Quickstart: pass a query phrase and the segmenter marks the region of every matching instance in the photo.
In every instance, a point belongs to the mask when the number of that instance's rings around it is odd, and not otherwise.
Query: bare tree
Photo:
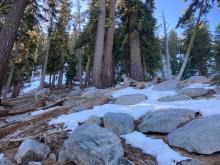
[[[170,57],[169,50],[168,39],[167,28],[168,30],[165,18],[164,11],[163,13],[163,21],[164,35],[165,45],[165,49],[166,55],[165,53],[166,68],[166,78],[169,79],[171,78],[172,74],[171,70]]]
[[[190,40],[190,42],[187,48],[187,50],[185,56],[184,61],[178,75],[177,74],[176,80],[179,81],[181,80],[183,74],[187,64],[190,54],[192,47],[196,36],[196,32],[197,33],[201,18],[203,13],[204,6],[203,2],[204,4],[204,0],[203,0],[201,4],[199,13],[194,29],[192,36]]]

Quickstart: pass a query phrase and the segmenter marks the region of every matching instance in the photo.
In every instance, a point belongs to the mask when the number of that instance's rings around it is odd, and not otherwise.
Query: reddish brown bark
[[[95,53],[93,65],[93,81],[92,81],[94,86],[98,88],[102,88],[102,80],[101,76],[102,72],[102,64],[103,60],[104,46],[105,30],[105,26],[106,8],[106,1],[104,0],[99,0],[99,10],[98,23],[97,27],[96,40]]]
[[[129,33],[130,51],[130,77],[135,80],[138,81],[143,81],[144,79],[143,67],[141,59],[140,46],[140,38],[138,30],[136,28],[136,23],[138,16],[138,12],[134,11],[130,14],[129,19]]]
[[[106,31],[105,47],[104,52],[104,58],[103,63],[104,61],[103,68],[103,72],[102,77],[103,85],[104,87],[108,87],[112,86],[113,80],[113,76],[112,59],[113,41],[114,37],[115,21],[115,12],[116,0],[111,0],[109,3],[109,15],[108,17],[110,21],[110,24]]]
[[[18,33],[18,29],[20,25],[22,19],[24,15],[25,8],[27,7],[29,1],[27,0],[16,0],[12,6],[11,7],[6,17],[5,22],[0,32],[0,103],[1,101],[1,93],[3,86],[3,81],[5,77],[8,64],[10,58],[13,45],[17,37]]]

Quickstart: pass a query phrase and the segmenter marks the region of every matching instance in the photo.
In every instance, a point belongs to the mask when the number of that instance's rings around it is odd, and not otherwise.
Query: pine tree
[[[179,70],[181,66],[180,65],[179,60],[177,56],[179,53],[180,55],[180,42],[182,41],[180,41],[176,32],[174,29],[172,29],[169,35],[168,41],[169,43],[169,50],[170,54],[171,66],[172,73],[173,75],[177,75]]]
[[[185,78],[187,78],[191,76],[196,74],[204,76],[208,76],[208,71],[210,67],[210,63],[212,55],[211,35],[208,28],[208,25],[204,23],[203,23],[199,26],[198,30],[197,35],[196,33],[194,44],[192,48],[190,58],[187,66],[183,76]],[[186,37],[184,41],[185,48],[186,48],[190,40],[193,29],[192,25],[191,27],[190,25],[186,31],[185,30],[186,36]]]
[[[217,73],[215,78],[214,79],[215,82],[219,84],[220,84],[220,24],[218,24],[215,31],[214,44],[214,55],[216,63],[216,73]]]

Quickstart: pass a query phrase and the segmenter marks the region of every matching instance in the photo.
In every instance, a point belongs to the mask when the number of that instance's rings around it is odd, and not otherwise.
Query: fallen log
[[[19,121],[12,124],[9,123],[9,124],[1,128],[0,129],[0,142],[6,141],[9,140],[7,137],[14,138],[14,136],[12,134],[17,131],[20,131],[21,133],[19,135],[23,134],[23,133],[28,131],[33,132],[34,128],[33,127],[39,123],[41,123],[40,125],[46,126],[48,125],[48,121],[61,115],[70,113],[80,111],[84,109],[89,109],[97,105],[101,105],[106,103],[110,100],[109,96],[103,96],[94,98],[84,100],[79,104],[72,105],[68,106],[63,106],[55,107],[51,109],[47,110],[45,110],[45,112],[38,115],[32,116],[31,116],[23,121]],[[29,128],[27,127],[31,125],[34,125]],[[18,135],[16,134],[15,134],[16,138]],[[39,129],[39,126],[36,127]],[[24,128],[28,128],[27,130]],[[21,131],[24,130],[26,131]]]

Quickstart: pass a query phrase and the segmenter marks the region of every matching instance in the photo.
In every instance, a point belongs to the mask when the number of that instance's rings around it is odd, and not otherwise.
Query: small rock
[[[85,124],[96,124],[100,126],[102,125],[102,121],[101,118],[100,118],[96,116],[93,115],[89,117],[84,123]]]
[[[48,97],[49,93],[50,93],[50,89],[48,88],[44,88],[35,93],[35,101],[37,102],[41,99],[43,99],[47,97]]]
[[[100,95],[100,89],[98,89],[94,87],[89,87],[91,88],[87,88],[82,92],[84,93],[80,96],[87,98],[93,98],[99,95]]]
[[[72,132],[73,133],[69,136],[68,140],[66,140],[64,144],[64,148],[66,152],[67,158],[75,163],[75,164],[80,165],[117,165],[120,158],[124,156],[124,152],[122,146],[118,137],[107,129],[99,127],[98,125],[92,124],[90,125],[82,125]]]
[[[42,165],[42,163],[40,162],[36,162],[32,161],[27,163],[29,164],[27,165]]]
[[[16,160],[18,164],[26,164],[30,161],[40,161],[47,157],[50,151],[50,148],[46,145],[35,140],[31,139],[28,139],[23,142],[22,143],[19,147],[16,154],[15,159]]]
[[[55,153],[50,153],[49,155],[49,159],[55,161],[56,161],[56,157]]]
[[[119,113],[107,113],[103,118],[104,127],[108,129],[118,135],[122,135],[130,133],[134,131],[134,124],[133,117],[127,114]]]
[[[173,90],[177,88],[177,84],[178,84],[176,80],[174,79],[170,80],[168,80],[161,83],[153,87],[153,90],[160,91],[168,91]]]
[[[75,86],[73,90],[68,94],[71,96],[79,96],[80,95],[82,90],[81,89],[79,86]]]
[[[5,107],[1,106],[0,107],[0,111],[2,111],[6,110]]]
[[[7,159],[4,155],[5,154],[0,154],[0,165],[12,165],[11,161]]]
[[[188,151],[189,152],[193,152],[201,154],[212,154],[220,151],[220,115],[212,115],[214,116],[210,116],[203,118],[197,119],[190,122],[182,127],[179,128],[168,134],[168,141],[169,145],[182,148]]]
[[[119,164],[117,165],[134,165],[134,163],[129,160],[125,157],[124,157],[119,160]]]
[[[128,95],[124,95],[119,97],[115,100],[114,104],[123,105],[133,105],[137,104],[146,100],[147,98],[145,95],[141,94],[132,94]]]
[[[152,132],[164,133],[168,133],[174,130],[178,127],[190,121],[194,118],[195,118],[195,112],[190,110],[184,109],[172,109],[168,110],[161,110],[147,113],[142,122],[138,126],[139,131],[143,133]]]
[[[187,160],[182,161],[178,163],[176,164],[178,165],[208,165],[208,164],[199,160],[195,159],[189,159]]]
[[[176,101],[187,100],[190,98],[184,95],[178,94],[179,95],[170,96],[166,96],[159,99],[158,101],[163,102],[169,102]]]
[[[60,165],[64,165],[65,164],[67,160],[66,153],[64,150],[61,150],[59,153],[58,158],[58,162]]]
[[[69,100],[65,100],[63,103],[63,106],[68,106],[73,105],[77,103],[77,100],[73,99],[67,99]]]

